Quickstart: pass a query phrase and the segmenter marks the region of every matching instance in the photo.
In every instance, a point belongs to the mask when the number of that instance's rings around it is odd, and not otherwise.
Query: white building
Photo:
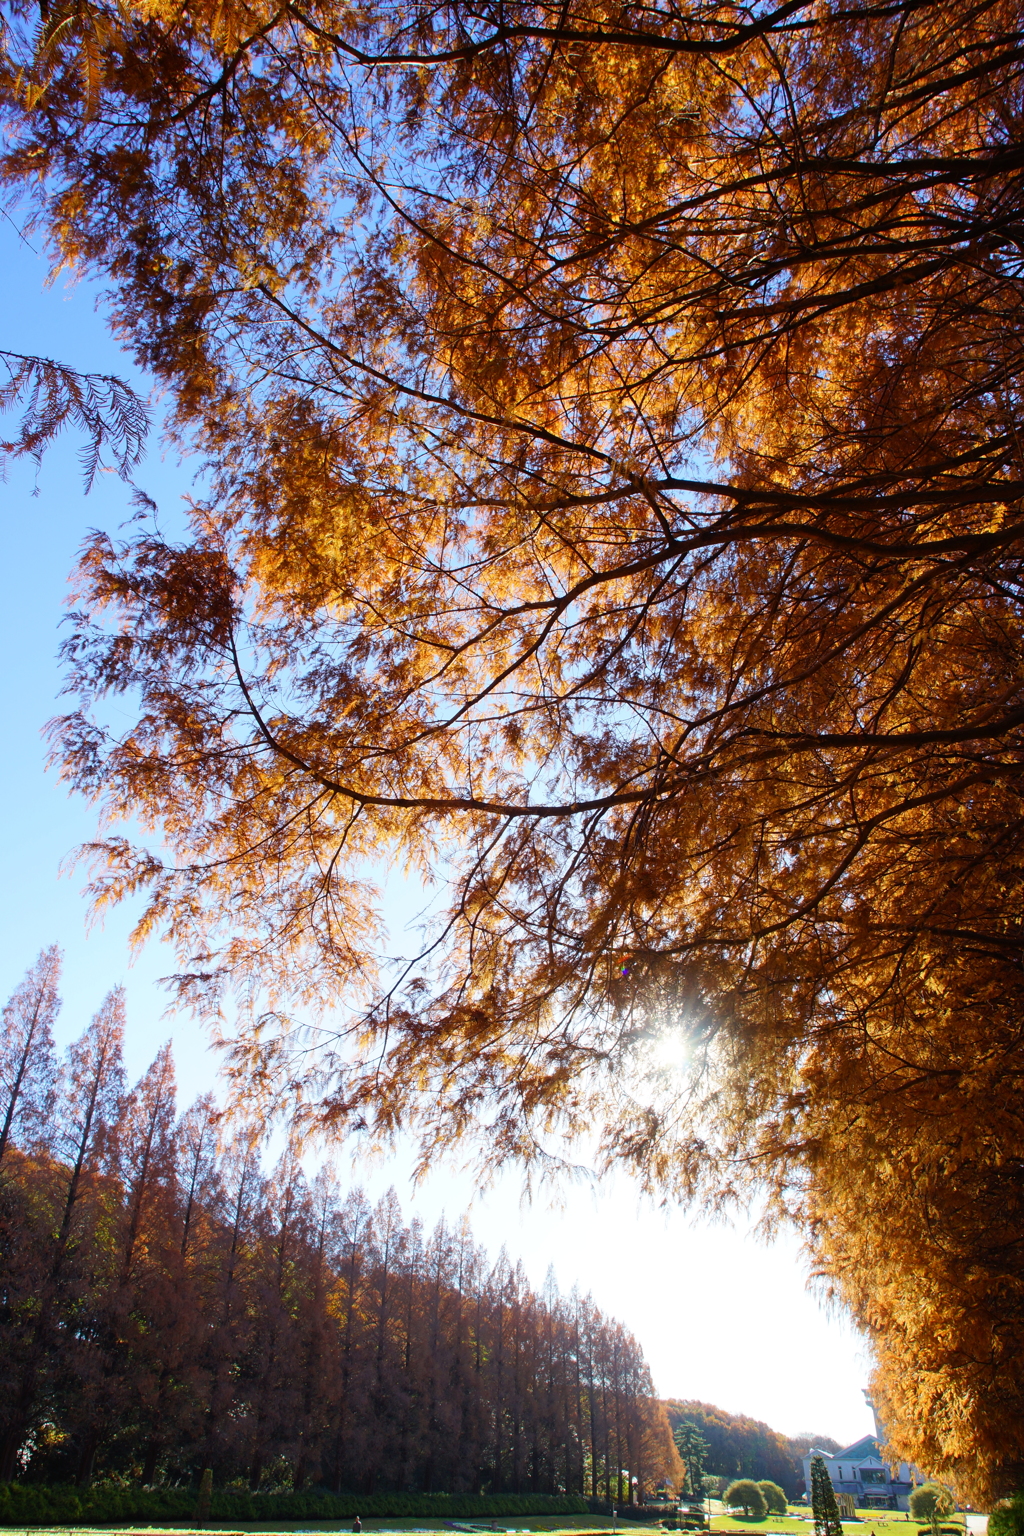
[[[808,1500],[811,1496],[811,1461],[813,1456],[821,1456],[837,1494],[852,1494],[856,1507],[867,1508],[908,1510],[909,1497],[919,1478],[915,1478],[913,1468],[905,1462],[894,1468],[886,1465],[880,1457],[878,1440],[871,1436],[866,1436],[846,1448],[833,1453],[812,1449],[803,1459],[805,1483]]]

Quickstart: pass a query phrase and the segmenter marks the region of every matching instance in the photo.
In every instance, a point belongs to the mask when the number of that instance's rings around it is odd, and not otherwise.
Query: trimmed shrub
[[[727,1505],[733,1508],[742,1507],[744,1515],[759,1520],[764,1519],[767,1514],[767,1504],[760,1485],[752,1479],[741,1479],[731,1483],[725,1491],[724,1500]]]
[[[618,1504],[614,1506],[622,1518],[636,1522],[652,1523],[674,1521],[678,1520],[679,1508],[677,1503],[659,1502],[640,1505]],[[595,1513],[594,1501],[590,1501],[590,1513]],[[605,1510],[610,1513],[612,1506],[605,1503]]]
[[[954,1506],[952,1497],[947,1489],[934,1482],[928,1482],[913,1490],[910,1496],[910,1512],[914,1519],[924,1521],[951,1514]]]
[[[763,1495],[769,1513],[785,1515],[787,1511],[787,1500],[785,1492],[781,1486],[774,1481],[763,1479],[757,1481]]]

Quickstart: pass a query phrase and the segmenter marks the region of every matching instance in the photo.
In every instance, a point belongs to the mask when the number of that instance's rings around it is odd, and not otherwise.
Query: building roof
[[[857,1461],[856,1460],[880,1459],[878,1441],[871,1435],[863,1437],[849,1446],[833,1453],[831,1459],[836,1461],[845,1460]]]
[[[826,1460],[836,1462],[848,1460],[852,1462],[858,1461],[863,1462],[871,1460],[881,1461],[878,1442],[874,1437],[869,1435],[864,1437],[845,1448],[832,1452],[815,1449],[810,1450],[805,1458],[820,1455]]]

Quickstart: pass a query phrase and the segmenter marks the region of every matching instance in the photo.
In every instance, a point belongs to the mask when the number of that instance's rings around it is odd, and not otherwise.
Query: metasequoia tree
[[[3,1032],[0,1044],[0,1162],[13,1139],[28,1148],[49,1117],[55,1078],[54,1044],[52,1026],[60,1006],[58,990],[62,954],[56,945],[43,950],[3,1010]]]
[[[0,383],[0,413],[18,406],[23,411],[16,439],[0,440],[0,474],[5,470],[8,459],[27,454],[38,461],[43,452],[69,423],[85,434],[87,442],[80,455],[85,489],[89,490],[102,463],[104,451],[112,449],[117,470],[125,480],[142,457],[149,421],[145,404],[131,387],[115,376],[83,373],[51,359],[14,353],[0,349],[0,368],[6,369],[7,379]]]
[[[123,991],[112,989],[81,1037],[68,1047],[41,1140],[44,1149],[27,1192],[36,1198],[16,1228],[21,1237],[8,1237],[10,1273],[17,1277],[26,1250],[34,1262],[30,1293],[18,1303],[17,1286],[9,1315],[8,1378],[0,1425],[0,1477],[10,1482],[18,1466],[18,1455],[28,1435],[37,1427],[56,1372],[73,1383],[76,1406],[88,1396],[89,1385],[102,1371],[103,1348],[96,1309],[98,1298],[107,1296],[114,1265],[104,1229],[105,1203],[123,1082],[122,1051],[124,1020]],[[86,1436],[77,1473],[88,1475],[95,1448]]]
[[[644,1490],[680,1471],[665,1414],[636,1341],[588,1304],[588,1372],[614,1423],[610,1444],[593,1470],[569,1456],[593,1411],[582,1385],[576,1311],[550,1282],[539,1297],[502,1256],[492,1273],[465,1226],[455,1235],[441,1224],[429,1238],[403,1222],[393,1191],[373,1207],[357,1192],[344,1197],[330,1173],[307,1183],[292,1146],[267,1179],[260,1171],[259,1137],[248,1133],[223,1146],[209,1102],[202,1099],[175,1120],[173,1064],[166,1046],[108,1121],[121,1003],[116,993],[69,1053],[70,1064],[39,1121],[17,1121],[0,1178],[0,1375],[7,1477],[87,1482],[96,1469],[144,1481],[246,1477],[252,1486],[321,1483],[338,1490],[505,1491],[583,1494],[589,1473],[603,1490],[625,1457]],[[77,1179],[69,1236],[60,1224],[70,1185]],[[92,1121],[107,1131],[84,1135],[93,1100]]]
[[[54,751],[70,784],[155,829],[165,853],[98,843],[97,899],[148,894],[140,936],[161,928],[182,953],[181,998],[213,1011],[231,983],[252,1003],[233,1048],[238,1079],[320,1128],[388,1134],[417,1118],[427,1147],[484,1125],[488,1155],[545,1163],[550,1133],[584,1132],[669,1192],[723,1198],[756,1182],[807,1224],[815,1259],[877,1343],[880,1401],[894,1446],[980,1498],[1022,1475],[1020,1176],[1021,725],[1020,556],[1021,23],[1013,0],[771,3],[395,5],[84,3],[37,18],[18,0],[6,30],[7,185],[28,197],[60,258],[107,275],[119,331],[172,394],[178,438],[205,456],[209,487],[180,546],[150,528],[85,545],[67,667],[82,705],[55,726]],[[384,857],[449,894],[419,961],[386,970],[370,866]],[[126,695],[137,720],[103,712],[106,695]]]

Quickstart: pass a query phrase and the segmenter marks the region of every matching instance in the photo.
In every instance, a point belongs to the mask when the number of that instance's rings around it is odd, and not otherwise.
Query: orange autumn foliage
[[[320,1491],[537,1494],[633,1500],[682,1474],[664,1406],[655,1398],[648,1366],[636,1339],[583,1295],[560,1296],[552,1274],[538,1292],[503,1248],[492,1262],[462,1224],[406,1225],[393,1189],[372,1206],[360,1189],[343,1192],[329,1166],[308,1181],[291,1143],[272,1169],[261,1167],[262,1132],[249,1124],[230,1136],[210,1094],[177,1115],[172,1053],[166,1044],[132,1090],[126,1092],[121,1054],[125,1017],[123,991],[111,991],[90,1025],[57,1061],[51,1029],[59,1010],[60,951],[44,950],[5,1008],[0,1048],[0,1231],[4,1306],[0,1312],[0,1470],[5,1486],[25,1478],[30,1485],[117,1480],[130,1502],[132,1484],[181,1486],[185,1512],[205,1468],[216,1469],[217,1481]]]
[[[69,783],[157,832],[167,853],[99,843],[98,900],[145,893],[140,933],[165,932],[182,954],[181,998],[213,1011],[231,984],[252,1004],[231,1047],[238,1080],[314,1127],[389,1135],[415,1122],[429,1149],[482,1128],[488,1156],[544,1163],[553,1134],[585,1134],[669,1194],[724,1199],[755,1187],[806,1224],[815,1260],[874,1340],[893,1449],[982,1499],[1024,1476],[1024,1407],[1013,1363],[1024,1340],[1020,1231],[1021,571],[1022,28],[1018,6],[994,0],[954,10],[936,3],[618,4],[124,4],[81,3],[36,35],[21,3],[7,32],[8,185],[28,192],[60,257],[109,274],[122,332],[174,396],[178,436],[207,458],[210,487],[181,546],[151,530],[86,545],[68,674],[84,703],[55,727],[55,752]],[[418,962],[382,969],[378,895],[367,873],[383,858],[449,897]],[[690,1053],[684,1078],[661,1064],[666,1034]],[[108,695],[131,699],[132,723],[102,709]]]

